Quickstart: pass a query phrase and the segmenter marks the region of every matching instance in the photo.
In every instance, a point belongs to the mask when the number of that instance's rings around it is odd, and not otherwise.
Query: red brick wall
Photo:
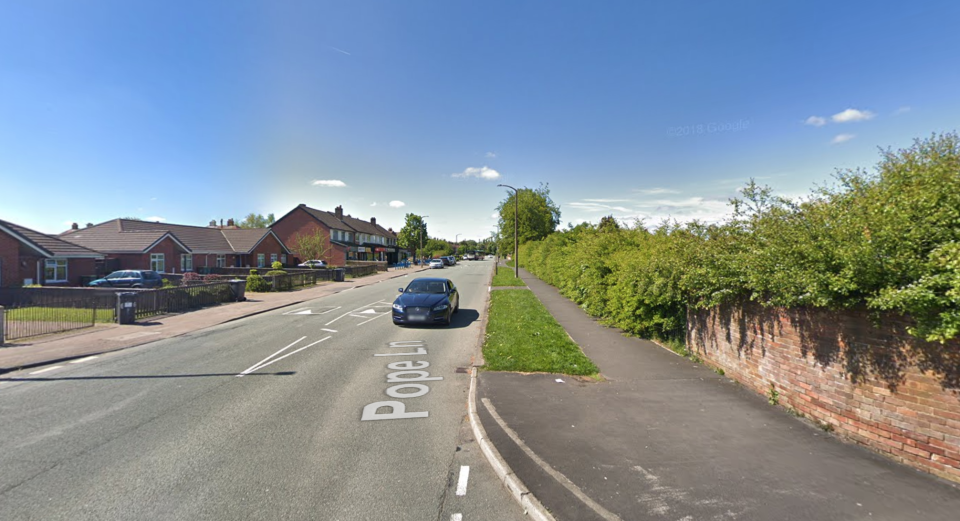
[[[328,261],[331,265],[342,266],[346,265],[346,250],[340,247],[332,246],[330,242],[330,230],[311,216],[304,209],[298,208],[272,225],[271,229],[290,250],[294,252],[292,256],[299,262],[313,259],[305,259],[296,253],[295,248],[296,243],[295,238],[298,234],[314,234],[319,228],[326,236],[327,246],[329,247],[328,254],[323,260]],[[295,265],[291,259],[290,265]]]
[[[688,311],[688,346],[709,364],[723,369],[725,374],[761,394],[770,396],[772,386],[777,392],[780,405],[793,408],[818,422],[831,425],[835,432],[901,462],[960,483],[960,342],[955,341],[945,344],[921,342],[907,334],[908,321],[902,317],[885,315],[876,327],[864,311],[847,311],[768,309],[752,304],[715,309]]]
[[[23,284],[20,275],[20,263],[19,258],[20,242],[11,236],[3,232],[0,232],[0,287],[18,287]]]

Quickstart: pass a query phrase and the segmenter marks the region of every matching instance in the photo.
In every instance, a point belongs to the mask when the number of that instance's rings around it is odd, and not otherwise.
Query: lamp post
[[[455,257],[458,253],[458,249],[459,245],[458,238],[460,234],[459,233],[455,235]]]
[[[504,187],[512,189],[514,191],[515,199],[515,231],[514,235],[515,239],[515,253],[514,257],[515,265],[515,277],[519,279],[519,269],[518,246],[518,205],[519,193],[517,189],[509,185],[503,184],[498,184],[497,187]]]
[[[420,246],[418,254],[418,261],[422,261],[423,256],[422,253],[423,244],[422,239],[422,230],[424,226],[423,219],[430,216],[426,215],[422,215],[424,216],[420,216],[420,226],[418,227],[418,231]]]

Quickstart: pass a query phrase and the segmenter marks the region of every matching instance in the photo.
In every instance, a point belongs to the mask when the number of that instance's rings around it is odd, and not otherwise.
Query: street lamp
[[[455,235],[455,257],[458,253],[458,247],[459,245],[458,238],[460,234],[459,233]]]
[[[420,225],[418,228],[418,231],[420,246],[418,254],[418,261],[422,261],[423,256],[422,253],[423,246],[422,237],[422,230],[424,226],[423,219],[430,216],[426,215],[421,216]]]
[[[519,269],[518,246],[518,205],[519,193],[517,189],[509,185],[502,184],[498,184],[497,187],[504,187],[512,189],[514,191],[515,199],[515,231],[514,235],[515,239],[515,253],[514,257],[515,265],[515,277],[519,279]]]

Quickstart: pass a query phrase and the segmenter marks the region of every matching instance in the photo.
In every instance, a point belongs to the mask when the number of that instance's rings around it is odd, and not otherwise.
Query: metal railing
[[[114,291],[91,291],[87,289],[59,288],[0,288],[0,304],[5,308],[2,314],[2,335],[0,335],[0,345],[8,341],[92,327],[98,322],[106,323],[115,321],[116,296]]]
[[[135,318],[140,319],[158,315],[184,312],[221,304],[219,303],[235,301],[235,297],[228,282],[220,282],[208,284],[196,284],[137,292],[133,300],[136,308]]]

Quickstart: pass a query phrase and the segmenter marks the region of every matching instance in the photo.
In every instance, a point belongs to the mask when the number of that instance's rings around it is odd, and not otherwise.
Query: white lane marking
[[[487,409],[492,418],[523,452],[543,470],[595,512],[602,518],[608,521],[621,521],[620,517],[604,508],[593,500],[568,478],[551,466],[530,449],[514,430],[503,421],[488,398],[482,398],[481,401]]]
[[[462,521],[463,517],[461,513],[456,513],[451,515],[451,521]]]
[[[368,308],[374,307],[378,304],[384,303],[381,299],[373,303],[362,306],[355,309],[347,312],[323,325],[328,326],[340,319],[344,317]],[[365,317],[357,317],[360,318],[367,318]],[[393,305],[391,304],[384,304],[387,305]]]
[[[99,356],[95,355],[94,356],[90,356],[76,360],[70,362],[68,362],[72,364],[76,364],[84,362],[98,358],[98,357]]]
[[[357,326],[360,326],[372,321],[383,316],[389,315],[391,313],[387,312],[374,317],[357,324]]]
[[[31,375],[35,375],[43,373],[57,369],[64,367],[62,366],[53,366],[44,369],[29,373]]]
[[[236,376],[241,377],[255,370],[259,370],[285,358],[297,353],[331,338],[333,336],[329,336],[310,344],[263,364],[250,369]]]
[[[457,496],[465,496],[467,487],[470,469],[469,466],[460,466],[460,473],[456,493]]]
[[[298,343],[306,338],[306,336],[303,336],[289,345],[274,353],[257,363],[252,366],[237,376],[241,376],[242,374],[246,374],[267,361]]]
[[[336,333],[339,331],[330,329],[325,328],[321,328],[321,330],[327,332]]]

